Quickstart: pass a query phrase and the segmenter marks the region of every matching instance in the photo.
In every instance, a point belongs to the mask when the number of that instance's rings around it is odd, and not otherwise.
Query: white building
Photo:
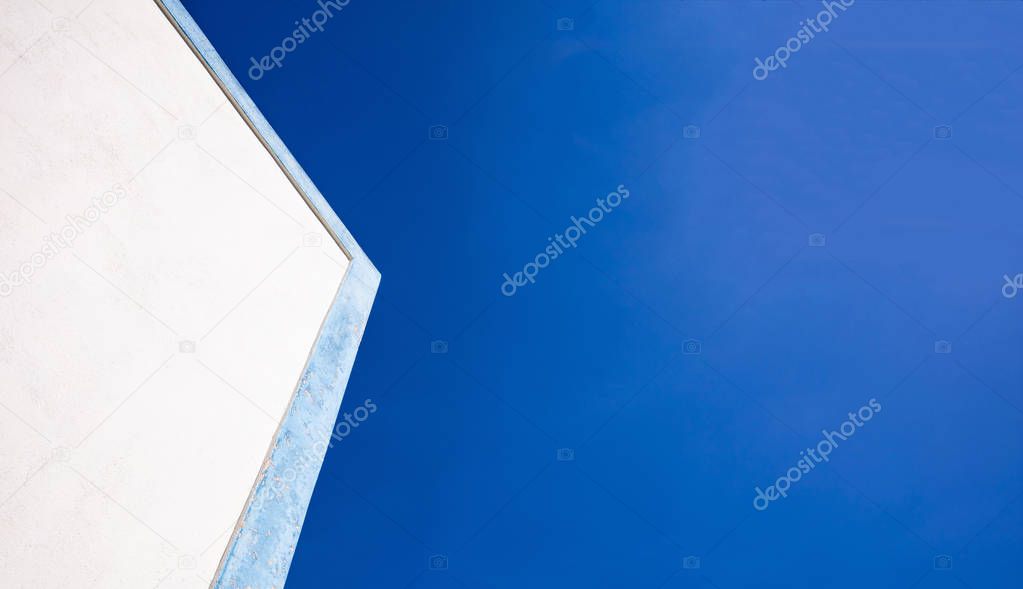
[[[0,587],[7,589],[155,589],[217,587],[282,587],[380,276],[178,2],[131,0],[0,0]]]

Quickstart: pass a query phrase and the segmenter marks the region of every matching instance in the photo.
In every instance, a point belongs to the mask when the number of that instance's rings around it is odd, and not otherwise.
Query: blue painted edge
[[[283,418],[211,585],[214,589],[279,588],[284,586],[305,517],[341,404],[342,399],[380,281],[380,274],[252,100],[179,0],[154,0],[184,37],[318,216],[351,259],[337,296],[328,312],[287,412]]]

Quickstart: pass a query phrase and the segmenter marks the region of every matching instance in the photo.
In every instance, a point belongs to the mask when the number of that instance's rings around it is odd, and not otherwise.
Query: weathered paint
[[[306,513],[381,276],[319,191],[263,116],[188,12],[178,0],[157,0],[214,76],[352,260],[337,297],[324,323],[295,394],[231,539],[213,583],[214,588],[245,589],[280,588],[284,585]]]

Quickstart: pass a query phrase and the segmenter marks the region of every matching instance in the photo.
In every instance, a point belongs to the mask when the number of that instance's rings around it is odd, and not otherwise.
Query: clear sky
[[[610,1],[351,0],[270,69],[250,69],[320,9],[314,1],[190,1],[187,7],[384,276],[342,410],[349,413],[369,399],[379,408],[328,451],[287,587],[430,588],[612,587],[649,588],[981,588],[1019,586],[1023,533],[1023,296],[1003,297],[1004,275],[1023,274],[1023,71],[1023,4],[1008,2],[856,2],[811,38],[801,21],[822,11],[814,2]],[[754,509],[755,487],[767,490],[849,418],[873,399],[881,409],[831,452],[763,510]],[[763,80],[754,80],[753,67],[803,30],[807,39]],[[537,259],[600,200],[605,208],[574,244]],[[504,297],[501,284],[525,268],[537,274]],[[607,199],[623,186],[629,198]]]

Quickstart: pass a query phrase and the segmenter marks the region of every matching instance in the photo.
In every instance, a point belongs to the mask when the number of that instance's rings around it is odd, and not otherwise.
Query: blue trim
[[[351,259],[339,292],[326,318],[288,410],[280,426],[213,581],[213,589],[240,589],[284,586],[305,517],[361,339],[380,281],[380,274],[259,110],[179,0],[156,0],[205,64],[291,180]]]

